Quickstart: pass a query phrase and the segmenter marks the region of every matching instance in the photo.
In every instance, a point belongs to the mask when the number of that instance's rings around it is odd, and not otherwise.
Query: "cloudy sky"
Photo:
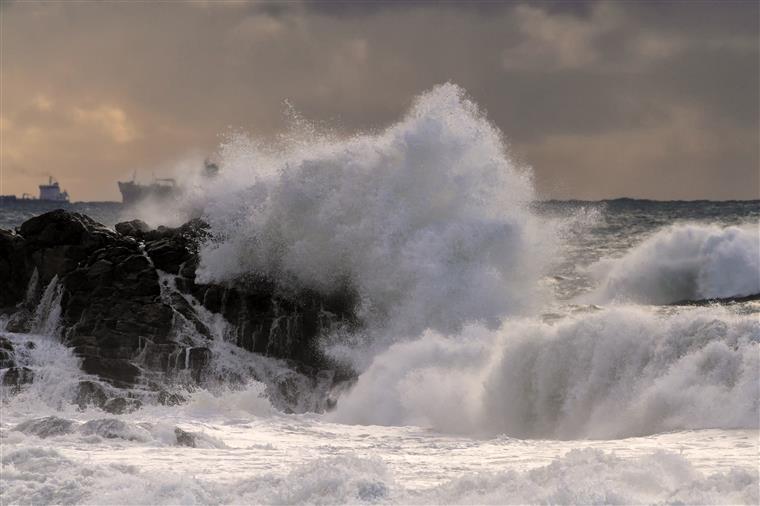
[[[0,6],[2,40],[0,130],[2,137],[2,193],[36,193],[36,184],[53,173],[77,200],[119,200],[116,179],[130,177],[135,168],[148,180],[152,171],[161,176],[180,160],[212,152],[224,133],[238,128],[257,136],[271,136],[285,128],[285,99],[306,117],[346,133],[381,128],[400,117],[417,94],[448,80],[463,86],[507,137],[514,157],[534,168],[538,190],[544,197],[592,199],[625,196],[662,199],[759,198],[758,153],[758,5],[757,1],[601,2],[418,3],[260,2],[3,2]]]

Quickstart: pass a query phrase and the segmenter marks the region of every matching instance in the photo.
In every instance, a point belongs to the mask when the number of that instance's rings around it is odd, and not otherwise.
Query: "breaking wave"
[[[757,225],[741,227],[720,227],[716,225],[694,224],[684,224],[660,230],[620,258],[603,260],[593,265],[590,270],[599,283],[598,288],[589,299],[599,302],[615,300],[658,304],[689,300],[745,296],[760,293],[760,230]]]
[[[527,208],[535,197],[529,172],[519,169],[508,156],[501,134],[456,85],[446,83],[420,96],[404,119],[379,133],[338,139],[308,131],[285,138],[276,146],[264,145],[247,138],[237,137],[223,147],[220,177],[203,193],[205,215],[215,239],[201,250],[200,280],[220,282],[261,274],[276,278],[281,285],[298,285],[326,292],[347,286],[359,293],[365,322],[379,322],[396,334],[416,334],[429,327],[446,333],[458,330],[464,323],[478,321],[495,327],[503,315],[519,313],[532,305],[539,277],[548,259],[538,252],[550,251],[555,232],[549,223],[539,221]]]
[[[431,332],[414,341],[396,344],[374,358],[353,389],[339,403],[332,419],[346,423],[429,426],[445,432],[536,438],[615,438],[684,429],[713,428],[757,428],[760,411],[760,323],[754,316],[738,316],[722,308],[698,308],[674,314],[661,314],[641,307],[620,307],[566,319],[553,325],[532,320],[508,321],[498,332],[471,326],[454,339]]]

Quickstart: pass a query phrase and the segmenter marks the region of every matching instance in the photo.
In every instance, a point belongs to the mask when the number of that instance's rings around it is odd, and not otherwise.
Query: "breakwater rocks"
[[[256,354],[283,359],[303,376],[325,379],[331,366],[318,349],[317,340],[328,326],[353,323],[354,300],[349,291],[324,295],[306,290],[285,293],[272,281],[258,277],[226,285],[196,283],[195,271],[198,264],[198,245],[209,237],[206,225],[197,219],[177,228],[152,229],[139,220],[120,223],[112,230],[81,214],[58,210],[32,218],[13,231],[0,230],[0,313],[7,332],[55,335],[81,359],[81,369],[117,388],[132,388],[137,384],[160,391],[162,378],[173,375],[201,384],[211,372],[213,340],[220,339]],[[220,334],[219,322],[225,329]]]

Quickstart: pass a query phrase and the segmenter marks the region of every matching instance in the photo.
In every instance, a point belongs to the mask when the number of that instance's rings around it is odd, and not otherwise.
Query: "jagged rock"
[[[183,430],[178,427],[176,427],[174,431],[176,437],[177,445],[189,447],[194,448],[196,447],[196,437],[193,433]]]
[[[115,227],[116,232],[124,236],[130,236],[140,240],[143,236],[143,234],[151,230],[151,227],[141,220],[137,219],[129,221],[118,223]]]
[[[56,276],[61,288],[61,323],[63,340],[82,360],[82,369],[118,387],[130,387],[156,373],[168,373],[189,368],[192,379],[200,383],[205,380],[211,353],[208,347],[198,345],[199,341],[211,339],[211,333],[198,314],[198,305],[223,316],[229,323],[238,346],[257,353],[295,361],[317,371],[329,366],[316,344],[321,332],[336,320],[352,325],[355,296],[348,289],[327,295],[310,292],[284,292],[271,280],[255,276],[228,286],[196,283],[199,243],[209,237],[208,225],[197,219],[176,228],[162,227],[151,229],[143,222],[135,220],[118,224],[113,231],[80,214],[57,210],[32,218],[19,227],[18,232],[0,231],[0,300],[0,312],[12,313],[7,325],[8,330],[26,331],[37,301],[24,302],[34,271],[38,272],[37,297]],[[107,400],[101,389],[82,387],[79,402],[104,406]],[[114,399],[112,404],[116,410],[123,403]],[[174,275],[170,282],[160,271]],[[8,356],[2,355],[0,359],[9,366]],[[171,397],[165,397],[164,402],[174,402]]]
[[[747,295],[721,298],[698,299],[692,300],[683,300],[667,304],[676,306],[680,305],[699,306],[704,306],[716,304],[725,305],[756,301],[760,301],[760,293]]]
[[[81,367],[84,372],[98,376],[110,382],[116,386],[123,387],[128,387],[135,384],[136,379],[141,375],[140,369],[128,360],[115,358],[87,357],[82,362]]]
[[[171,393],[163,390],[158,393],[157,401],[161,404],[167,406],[174,406],[184,404],[188,400],[181,395],[176,393]]]
[[[77,425],[75,421],[52,416],[40,418],[29,420],[18,424],[13,430],[43,438],[68,434],[73,432]]]
[[[23,238],[13,232],[0,229],[0,288],[0,308],[14,306],[23,300],[31,273],[31,265],[23,250],[24,242]]]
[[[4,375],[2,382],[4,386],[19,388],[23,385],[32,383],[34,378],[34,371],[27,367],[23,366],[21,367],[16,366],[8,368]]]
[[[142,406],[142,402],[140,400],[136,399],[122,397],[119,397],[108,400],[102,407],[102,409],[107,412],[114,414],[122,414],[134,412]]]
[[[74,402],[78,405],[80,409],[84,409],[89,406],[102,407],[106,402],[108,397],[105,391],[101,385],[92,381],[84,380],[79,382]]]
[[[15,366],[14,355],[10,352],[4,349],[0,349],[0,369],[9,368]]]
[[[78,430],[84,435],[95,435],[110,439],[121,439],[129,441],[147,441],[151,439],[149,431],[137,425],[130,424],[122,420],[110,418],[103,419],[91,420],[83,424]]]
[[[9,368],[15,366],[15,359],[14,348],[12,342],[8,339],[4,337],[0,336],[0,369]]]

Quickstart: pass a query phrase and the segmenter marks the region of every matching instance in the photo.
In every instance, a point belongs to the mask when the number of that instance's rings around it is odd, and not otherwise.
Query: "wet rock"
[[[14,349],[13,343],[7,338],[3,336],[0,336],[0,350],[4,350],[12,352]]]
[[[81,364],[81,368],[85,373],[96,375],[113,384],[120,387],[128,387],[134,385],[137,379],[140,375],[140,369],[128,360],[120,359],[96,357],[86,357]]]
[[[73,213],[60,209],[31,218],[23,223],[19,229],[19,233],[24,239],[28,246],[43,248],[65,245],[73,245],[85,249],[95,248],[104,246],[116,235],[105,227],[83,214]]]
[[[736,304],[755,301],[760,301],[760,293],[756,294],[722,298],[701,299],[691,300],[683,300],[667,304],[676,306],[680,305],[697,306],[706,306],[716,304],[725,305]]]
[[[179,446],[184,446],[194,448],[196,447],[196,435],[190,432],[182,430],[177,426],[174,431],[175,433],[177,444]]]
[[[157,401],[161,404],[167,406],[174,406],[184,404],[188,400],[183,396],[177,393],[173,393],[163,390],[158,393]]]
[[[43,438],[68,434],[73,432],[78,424],[74,421],[53,416],[47,417],[29,420],[17,425],[13,430]]]
[[[108,397],[103,387],[99,384],[89,380],[79,381],[74,402],[80,409],[84,409],[89,406],[102,407],[107,401]]]
[[[211,360],[212,355],[210,349],[203,347],[195,347],[187,350],[188,356],[188,364],[191,371],[191,375],[196,381],[200,382],[204,372],[207,368]]]
[[[121,397],[117,397],[109,400],[102,406],[102,409],[107,412],[114,414],[124,414],[133,412],[137,410],[142,406],[142,402],[137,399]]]
[[[79,430],[83,435],[97,435],[109,439],[121,439],[129,441],[138,441],[145,442],[151,439],[150,433],[145,429],[118,419],[110,418],[87,421],[81,426]]]
[[[3,349],[0,349],[0,369],[9,368],[15,366],[15,362],[13,353]]]
[[[151,230],[151,227],[141,220],[137,219],[119,223],[114,226],[116,231],[120,235],[133,237],[137,239],[141,239],[145,233]]]
[[[0,229],[0,288],[0,308],[14,306],[23,301],[32,271],[32,266],[24,251],[24,239],[14,232]]]
[[[5,386],[19,388],[23,385],[32,383],[34,379],[34,371],[29,368],[24,366],[22,367],[15,366],[8,368],[3,376],[2,384]]]
[[[10,368],[15,366],[15,360],[14,348],[12,342],[8,339],[4,337],[0,336],[0,369]]]
[[[331,367],[316,344],[319,336],[337,320],[349,326],[355,323],[353,314],[356,297],[348,288],[328,295],[305,291],[284,291],[269,279],[254,275],[226,286],[196,283],[199,245],[209,237],[208,224],[195,219],[180,227],[152,229],[138,219],[118,224],[113,231],[80,214],[58,210],[27,220],[16,232],[0,231],[0,302],[3,314],[10,314],[7,329],[24,333],[33,317],[35,301],[23,303],[29,283],[36,269],[39,275],[37,294],[57,276],[61,291],[61,324],[64,340],[82,360],[82,369],[120,388],[130,388],[158,373],[174,373],[178,368],[181,350],[194,345],[182,358],[181,367],[188,366],[193,380],[202,382],[209,372],[210,350],[198,341],[211,339],[211,333],[199,316],[199,308],[190,300],[191,296],[208,311],[222,315],[230,325],[233,339],[246,350],[311,366],[314,371]],[[84,390],[85,404],[105,405],[107,399],[94,391]],[[161,287],[162,271],[173,274],[178,294],[171,286]],[[0,359],[4,365],[11,365],[6,353]],[[122,401],[114,401],[115,410]]]

